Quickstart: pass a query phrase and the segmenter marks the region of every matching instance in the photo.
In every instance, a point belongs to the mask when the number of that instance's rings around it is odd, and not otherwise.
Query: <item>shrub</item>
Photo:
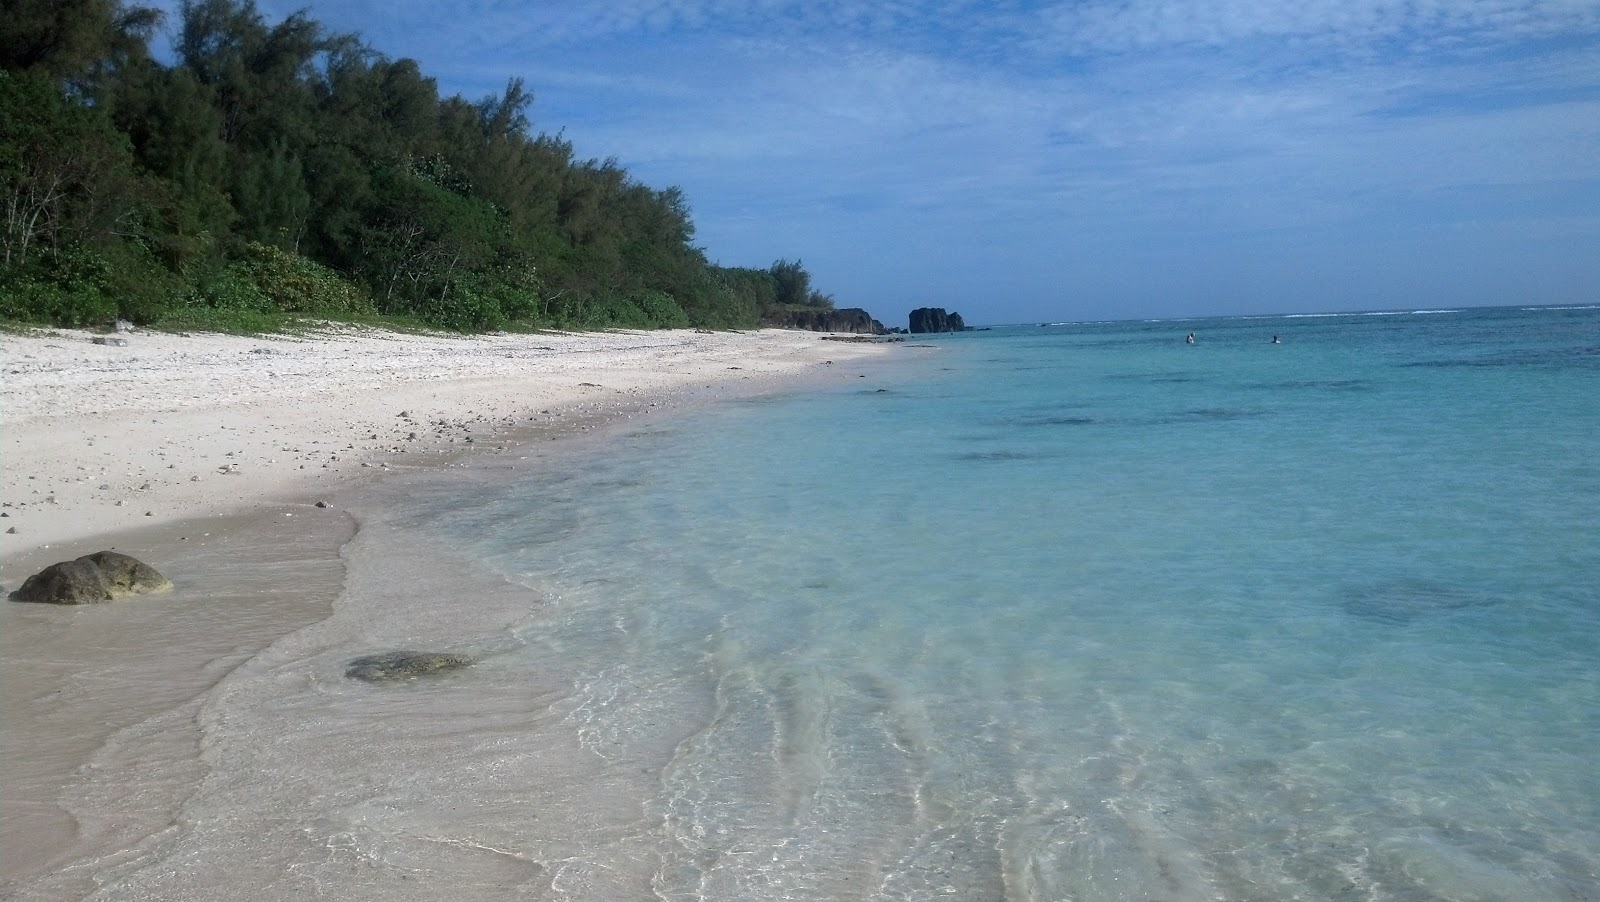
[[[111,267],[102,256],[82,249],[72,247],[39,256],[27,266],[13,268],[0,285],[0,317],[26,322],[43,323],[72,327],[106,324],[115,319],[119,312],[114,293]]]

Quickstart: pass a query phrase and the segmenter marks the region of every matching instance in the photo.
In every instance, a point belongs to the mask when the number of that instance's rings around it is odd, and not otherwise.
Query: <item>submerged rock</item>
[[[347,677],[372,682],[390,682],[408,680],[421,676],[446,672],[468,666],[474,662],[468,656],[439,652],[405,651],[395,651],[353,659],[345,671]]]
[[[135,595],[166,591],[173,588],[173,583],[152,567],[128,555],[112,551],[101,551],[69,561],[58,562],[31,576],[11,595],[12,599],[25,602],[73,605],[101,603]]]

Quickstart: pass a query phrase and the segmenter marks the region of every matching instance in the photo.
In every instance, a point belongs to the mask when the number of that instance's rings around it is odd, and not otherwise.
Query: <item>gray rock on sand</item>
[[[69,605],[92,604],[116,600],[134,595],[161,592],[173,588],[172,582],[152,567],[128,555],[112,551],[101,551],[69,561],[58,562],[29,577],[10,597],[16,601]]]
[[[468,666],[474,662],[467,656],[439,652],[395,651],[353,659],[345,672],[347,677],[372,682],[392,682],[408,680],[421,676],[446,672]]]

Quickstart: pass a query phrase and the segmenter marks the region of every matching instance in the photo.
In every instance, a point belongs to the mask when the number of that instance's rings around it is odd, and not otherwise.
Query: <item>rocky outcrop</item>
[[[350,661],[345,673],[347,677],[372,682],[394,682],[410,680],[420,676],[436,674],[467,667],[474,662],[467,656],[439,652],[395,651],[362,657]]]
[[[909,331],[915,334],[922,333],[955,332],[965,331],[966,327],[960,314],[955,312],[948,313],[942,308],[918,308],[911,312],[909,322]]]
[[[806,330],[822,332],[847,333],[870,335],[886,335],[889,331],[862,308],[828,309],[798,309],[773,310],[763,318],[763,325],[768,327]]]
[[[128,555],[109,550],[54,564],[31,576],[10,596],[15,601],[69,605],[93,604],[112,601],[134,595],[166,591],[174,587],[172,582],[152,567]]]

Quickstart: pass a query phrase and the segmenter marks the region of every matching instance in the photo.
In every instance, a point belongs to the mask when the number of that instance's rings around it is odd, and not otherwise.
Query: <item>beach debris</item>
[[[96,336],[91,339],[92,343],[99,345],[109,346],[124,347],[129,344],[126,339],[103,336]]]
[[[350,661],[345,672],[347,677],[368,682],[394,682],[410,680],[420,676],[438,674],[466,667],[474,663],[471,658],[463,655],[440,652],[402,650],[360,657]]]
[[[107,550],[54,564],[27,578],[10,597],[15,601],[68,605],[92,604],[116,600],[134,595],[167,591],[173,588],[173,583],[152,567],[129,555]]]

